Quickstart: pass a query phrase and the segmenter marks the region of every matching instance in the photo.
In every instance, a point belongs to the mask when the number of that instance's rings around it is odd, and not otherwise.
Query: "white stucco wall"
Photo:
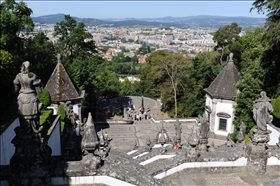
[[[272,133],[270,133],[270,142],[269,140],[268,145],[277,145],[275,144],[279,142],[278,139],[280,135],[280,132],[273,127],[269,125],[267,125],[267,129],[272,131]]]
[[[235,102],[230,100],[214,99],[213,99],[208,95],[206,93],[206,97],[205,106],[209,107],[211,109],[210,118],[210,131],[215,133],[216,134],[226,136],[234,131],[234,127],[232,123],[234,116],[233,112],[234,110],[233,106],[235,105]],[[216,116],[218,115],[216,114],[221,112],[226,113],[230,115],[232,117],[223,119],[227,119],[227,126],[226,131],[222,130],[219,130],[219,121],[220,117]]]
[[[8,165],[10,164],[10,160],[13,155],[15,151],[15,147],[14,146],[11,142],[15,135],[14,129],[18,126],[20,126],[19,120],[17,117],[10,126],[2,133],[0,137],[0,141],[1,147],[0,146],[1,160],[0,165]]]
[[[77,114],[79,114],[79,108],[78,104],[74,104],[73,107],[73,111]]]
[[[14,153],[15,153],[15,149],[14,144],[11,143],[12,139],[16,136],[15,135],[14,129],[18,126],[20,126],[19,120],[17,117],[10,126],[1,134],[0,139],[0,145],[1,143],[0,150],[0,158],[1,160],[0,165],[8,165],[10,164],[10,160]],[[63,153],[61,151],[60,124],[60,120],[58,120],[58,122],[55,127],[48,141],[48,145],[51,147],[52,151],[52,156],[59,156]]]
[[[215,116],[215,109],[213,107],[212,100],[210,96],[206,94],[206,99],[205,106],[209,107],[211,110],[209,121],[210,125],[210,131],[213,132],[214,132],[214,119],[216,119],[212,116]],[[207,114],[208,114],[206,111],[204,112]]]
[[[73,106],[73,110],[78,116],[79,114],[79,118],[77,118],[76,122],[78,125],[81,121],[82,120],[81,116],[82,118],[81,113],[81,107],[80,109],[81,105],[80,103],[78,104],[74,104]]]
[[[215,121],[214,127],[215,125],[214,132],[216,134],[226,136],[234,131],[234,127],[232,123],[234,115],[233,114],[233,106],[234,102],[226,100],[222,100],[218,99],[219,100],[213,100],[217,102],[216,110]],[[217,113],[221,113],[219,112],[223,112],[228,114],[232,117],[223,119],[227,119],[227,124],[226,131],[222,130],[219,130],[219,121],[220,117],[217,116]]]
[[[50,146],[52,150],[52,154],[50,155],[55,156],[60,156],[62,155],[61,148],[61,134],[60,130],[61,130],[60,124],[60,120],[57,121],[59,122],[57,122],[55,127],[48,141],[48,145]]]
[[[206,95],[206,106],[209,106],[211,109],[212,111],[212,100],[210,96],[208,95]]]

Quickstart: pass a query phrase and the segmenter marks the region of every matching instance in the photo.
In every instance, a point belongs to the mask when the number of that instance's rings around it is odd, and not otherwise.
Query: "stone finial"
[[[229,56],[229,62],[233,62],[233,58],[232,60],[233,56],[233,53],[230,53]]]
[[[58,53],[57,55],[58,63],[61,63],[61,55]]]
[[[240,128],[239,132],[237,136],[237,142],[240,143],[241,143],[245,140],[246,126],[243,121],[240,126]]]
[[[88,116],[87,122],[84,127],[84,134],[81,145],[82,149],[89,151],[94,151],[98,146],[99,142],[97,138],[97,135],[93,121],[91,113],[89,113]]]

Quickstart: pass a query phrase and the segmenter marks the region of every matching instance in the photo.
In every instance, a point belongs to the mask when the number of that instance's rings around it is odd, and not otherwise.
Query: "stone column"
[[[12,141],[15,146],[15,152],[10,161],[11,173],[9,180],[9,185],[30,185],[35,186],[39,185],[50,186],[51,184],[51,179],[49,166],[49,162],[51,154],[51,149],[46,143],[42,143],[40,139],[37,136],[26,133],[19,127],[15,128],[16,135]]]
[[[267,160],[268,156],[267,151],[267,143],[270,139],[269,134],[259,134],[257,129],[254,129],[250,135],[251,141],[251,142],[246,148],[246,155],[248,159],[247,162],[247,168],[248,172],[250,172],[254,174],[263,174],[266,172]]]

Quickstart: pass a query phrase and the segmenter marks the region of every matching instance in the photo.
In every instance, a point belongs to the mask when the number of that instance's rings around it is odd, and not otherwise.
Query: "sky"
[[[61,13],[66,14],[70,14],[71,17],[103,19],[112,18],[157,18],[169,16],[176,17],[182,17],[202,15],[230,16],[263,17],[266,15],[258,14],[255,10],[251,12],[250,11],[253,1],[204,1],[190,1],[186,0],[176,1],[148,1],[150,0],[142,1],[133,0],[119,1],[118,0],[112,1],[88,1],[61,1],[49,0],[45,1],[23,0],[33,11],[32,17]]]

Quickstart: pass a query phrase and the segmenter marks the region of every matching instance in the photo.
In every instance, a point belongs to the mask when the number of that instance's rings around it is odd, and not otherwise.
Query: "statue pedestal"
[[[200,140],[200,143],[198,145],[198,149],[202,152],[206,152],[207,150],[208,139],[206,138],[200,138],[199,142]]]
[[[269,137],[269,133],[272,131],[268,131],[265,133],[259,133],[259,131],[255,130],[254,130],[250,137],[252,141],[246,148],[246,152],[248,160],[247,161],[247,170],[255,174],[263,174],[266,172],[267,160],[268,156],[267,153],[267,149],[266,145],[270,138]]]
[[[82,158],[82,163],[85,167],[86,168],[91,170],[95,170],[101,167],[101,158],[97,156],[96,157],[93,153],[89,153]]]
[[[26,133],[19,127],[15,128],[16,135],[12,141],[15,146],[15,152],[10,161],[11,173],[9,180],[9,185],[27,185],[33,186],[38,185],[51,186],[51,179],[49,167],[49,162],[51,155],[51,149],[48,145],[44,145],[40,140],[38,136],[33,133]]]
[[[248,145],[250,146],[246,148],[252,149],[251,150],[251,152],[248,156],[247,165],[247,170],[250,172],[257,174],[263,174],[266,172],[267,160],[267,155],[265,146],[261,144],[258,145]]]
[[[186,156],[190,158],[196,158],[200,156],[200,155],[196,149],[195,146],[191,146],[190,150],[187,151]]]

